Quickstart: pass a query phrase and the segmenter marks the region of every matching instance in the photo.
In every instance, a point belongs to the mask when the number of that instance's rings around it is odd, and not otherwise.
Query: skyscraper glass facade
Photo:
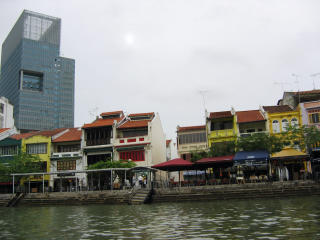
[[[61,19],[25,10],[24,10],[2,45],[1,63],[0,96],[4,96],[9,99],[10,103],[14,105],[14,115],[16,127],[22,130],[40,130],[74,126],[74,77],[75,63],[74,59],[65,58],[60,56],[60,43]]]

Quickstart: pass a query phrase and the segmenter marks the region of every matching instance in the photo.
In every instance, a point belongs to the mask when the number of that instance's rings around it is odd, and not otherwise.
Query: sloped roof
[[[263,106],[263,108],[266,112],[270,113],[274,113],[289,112],[294,110],[288,105],[277,105],[275,106]]]
[[[88,128],[100,127],[107,126],[112,126],[115,120],[118,122],[124,118],[122,117],[118,118],[104,119],[100,118],[91,123],[87,124],[85,124],[81,127],[85,129]]]
[[[100,114],[101,117],[106,116],[116,115],[119,114],[123,114],[123,111],[113,111],[111,112],[104,112]]]
[[[211,112],[209,118],[212,119],[222,118],[231,117],[233,116],[231,111],[223,111],[219,112]]]
[[[17,140],[19,140],[24,139],[32,136],[38,133],[39,132],[27,132],[29,133],[15,134],[9,137]]]
[[[118,127],[118,129],[125,129],[132,128],[147,127],[149,122],[151,122],[151,120],[129,120],[127,121]]]
[[[79,141],[81,140],[81,136],[82,132],[81,129],[77,128],[70,128],[67,132],[62,135],[51,142],[64,142]]]
[[[179,126],[177,130],[179,132],[187,131],[198,130],[205,130],[205,125],[200,125],[196,126],[191,126],[181,127]]]
[[[1,128],[0,131],[0,133],[4,132],[10,129],[11,128]]]
[[[320,94],[320,90],[318,89],[314,89],[316,90],[301,91],[297,92],[292,92],[296,95],[301,95],[316,94]]]
[[[39,135],[49,137],[51,137],[68,129],[66,128],[59,128],[57,129],[49,130],[34,132],[36,133],[31,136],[34,136]]]
[[[237,122],[240,123],[247,123],[252,122],[265,121],[265,119],[264,117],[259,110],[251,110],[247,111],[242,111],[236,112],[237,118]]]
[[[128,117],[132,117],[143,116],[154,116],[155,115],[154,112],[150,112],[148,113],[141,113],[129,114]]]

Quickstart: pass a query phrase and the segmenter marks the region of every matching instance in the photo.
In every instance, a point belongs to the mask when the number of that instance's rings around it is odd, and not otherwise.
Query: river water
[[[203,202],[166,203],[132,206],[134,205],[104,205],[70,206],[28,207],[6,208],[0,208],[0,239],[30,239],[35,240],[58,239],[139,239],[320,239],[320,197],[298,197],[286,199],[244,200],[234,200]]]

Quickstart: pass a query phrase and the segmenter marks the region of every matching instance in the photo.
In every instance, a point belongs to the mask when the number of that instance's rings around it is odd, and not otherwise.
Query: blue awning
[[[269,157],[269,153],[266,151],[252,151],[250,152],[246,151],[236,152],[234,159],[233,158],[234,164],[235,165],[245,165],[252,166],[263,165],[267,165],[267,164]]]

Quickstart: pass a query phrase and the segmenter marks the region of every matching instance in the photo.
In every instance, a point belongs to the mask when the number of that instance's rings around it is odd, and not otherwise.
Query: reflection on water
[[[131,238],[136,239],[320,239],[320,197],[301,197],[288,199],[248,200],[236,200],[205,202],[171,203],[131,206],[125,205],[66,206],[37,207],[0,208],[0,239],[127,239]]]

